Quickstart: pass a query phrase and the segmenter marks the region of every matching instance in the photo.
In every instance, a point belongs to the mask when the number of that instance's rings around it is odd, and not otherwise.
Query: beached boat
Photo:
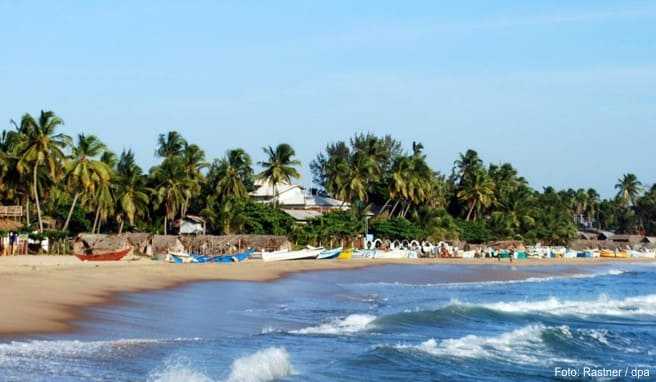
[[[118,261],[125,257],[133,248],[129,246],[119,250],[97,251],[92,250],[91,253],[85,254],[73,254],[82,261]]]
[[[334,249],[326,250],[321,251],[317,257],[317,259],[332,259],[338,257],[340,253],[341,253],[343,248],[339,247]]]
[[[209,258],[209,262],[220,263],[225,263],[240,262],[245,260],[249,258],[255,251],[255,249],[251,248],[245,251],[241,252],[231,255],[225,255],[217,256]]]
[[[571,250],[567,250],[564,255],[565,258],[577,258],[578,256],[578,252]]]
[[[656,252],[648,250],[631,250],[630,253],[631,257],[636,258],[655,258],[656,256]]]
[[[467,251],[459,251],[457,255],[457,257],[462,257],[460,258],[468,259],[475,258],[476,251],[474,250],[471,250]]]
[[[291,260],[312,259],[316,259],[319,254],[324,250],[322,249],[302,249],[304,250],[292,251],[286,251],[262,252],[262,261],[280,261]]]
[[[593,255],[592,251],[580,251],[578,252],[577,253],[577,258],[592,258],[593,256]]]
[[[353,256],[353,250],[352,248],[348,248],[350,249],[343,250],[340,252],[337,258],[340,260],[351,260]]]
[[[611,258],[628,258],[630,257],[630,253],[625,251],[616,251],[618,252],[607,250],[602,250],[600,253],[600,257]]]
[[[416,252],[402,249],[394,249],[396,250],[382,251],[376,251],[373,256],[373,258],[378,259],[396,259],[415,258],[417,257]]]

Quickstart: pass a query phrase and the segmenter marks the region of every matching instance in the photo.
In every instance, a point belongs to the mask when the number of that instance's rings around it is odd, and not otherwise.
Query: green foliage
[[[495,238],[484,220],[478,220],[470,221],[459,219],[457,222],[459,233],[460,231],[460,239],[467,242],[472,243],[482,243],[490,241]]]
[[[354,213],[350,211],[334,211],[310,220],[304,225],[298,225],[293,229],[291,237],[299,244],[324,244],[333,241],[352,238],[363,232],[364,228],[364,223],[363,218],[359,217]]]
[[[393,240],[424,240],[427,236],[427,232],[415,224],[404,218],[399,217],[388,219],[375,219],[370,222],[370,232],[379,238]]]

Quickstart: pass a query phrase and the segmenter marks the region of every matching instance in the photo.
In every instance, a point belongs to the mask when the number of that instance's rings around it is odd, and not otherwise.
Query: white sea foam
[[[283,348],[271,347],[258,351],[251,355],[245,356],[234,361],[231,367],[231,372],[228,378],[228,382],[262,382],[271,381],[291,375],[294,371],[291,363],[289,353]]]
[[[372,324],[376,317],[376,316],[365,314],[353,314],[341,319],[335,319],[330,322],[319,325],[292,331],[289,333],[298,334],[313,334],[336,335],[343,335],[355,333],[373,328]]]
[[[31,357],[48,356],[68,356],[73,357],[93,354],[100,352],[108,352],[125,350],[131,348],[165,341],[166,340],[146,339],[118,339],[120,340],[100,341],[94,341],[60,340],[50,341],[46,340],[20,341],[14,341],[7,343],[0,343],[0,359],[4,356],[27,356]]]
[[[493,285],[518,284],[525,283],[538,283],[558,280],[579,279],[583,279],[607,276],[615,276],[624,274],[625,270],[612,269],[607,271],[595,273],[572,274],[555,276],[531,277],[525,279],[505,280],[481,281],[461,282],[428,283],[422,284],[395,282],[385,282],[365,283],[357,284],[364,286],[383,286],[406,287],[435,287],[446,288],[475,287],[483,287]]]
[[[595,300],[580,301],[574,300],[563,300],[553,297],[545,300],[533,301],[524,301],[502,302],[478,305],[472,306],[480,306],[493,310],[511,313],[544,313],[554,315],[572,315],[583,316],[598,315],[621,316],[652,315],[656,315],[656,295],[649,295],[632,297],[628,297],[624,299],[612,299],[605,295],[601,295]]]
[[[212,379],[205,374],[197,370],[195,370],[188,359],[179,359],[175,361],[167,363],[165,367],[161,370],[157,370],[149,375],[148,380],[150,382],[212,382]]]
[[[417,345],[396,344],[395,348],[404,351],[416,351],[429,354],[438,357],[493,359],[525,364],[542,364],[551,362],[574,363],[575,360],[559,358],[549,353],[543,341],[543,334],[548,330],[555,331],[566,337],[572,337],[570,329],[566,326],[550,328],[540,324],[524,327],[492,337],[484,337],[473,335],[469,335],[461,338],[440,340],[430,339]]]

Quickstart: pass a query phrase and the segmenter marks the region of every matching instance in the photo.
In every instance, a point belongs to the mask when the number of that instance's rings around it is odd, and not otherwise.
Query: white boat
[[[302,249],[304,250],[292,251],[286,251],[288,250],[269,252],[262,252],[262,261],[280,261],[291,260],[312,259],[316,259],[319,254],[324,250],[322,249]]]
[[[401,249],[393,249],[395,250],[383,251],[376,251],[373,257],[373,258],[380,259],[400,259],[409,258],[409,252],[413,252],[415,254],[415,258],[416,258],[416,254],[414,251],[410,251]]]
[[[656,257],[656,252],[647,250],[631,250],[630,253],[631,257],[636,258],[652,258]]]
[[[564,255],[565,258],[577,258],[578,256],[578,252],[576,251],[571,250],[567,250]]]
[[[459,251],[457,257],[467,258],[470,259],[475,257],[476,250],[470,250],[468,251]]]

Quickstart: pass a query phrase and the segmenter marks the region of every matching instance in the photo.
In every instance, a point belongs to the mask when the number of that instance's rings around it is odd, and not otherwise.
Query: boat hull
[[[132,247],[128,247],[121,250],[102,253],[94,254],[73,254],[82,261],[119,261],[129,253]]]
[[[342,247],[341,247],[330,250],[321,251],[317,257],[317,259],[332,259],[338,257],[342,251]]]
[[[302,250],[298,251],[292,251],[270,252],[262,252],[262,260],[267,262],[274,261],[302,260],[307,259],[316,259],[319,254],[322,250]]]

